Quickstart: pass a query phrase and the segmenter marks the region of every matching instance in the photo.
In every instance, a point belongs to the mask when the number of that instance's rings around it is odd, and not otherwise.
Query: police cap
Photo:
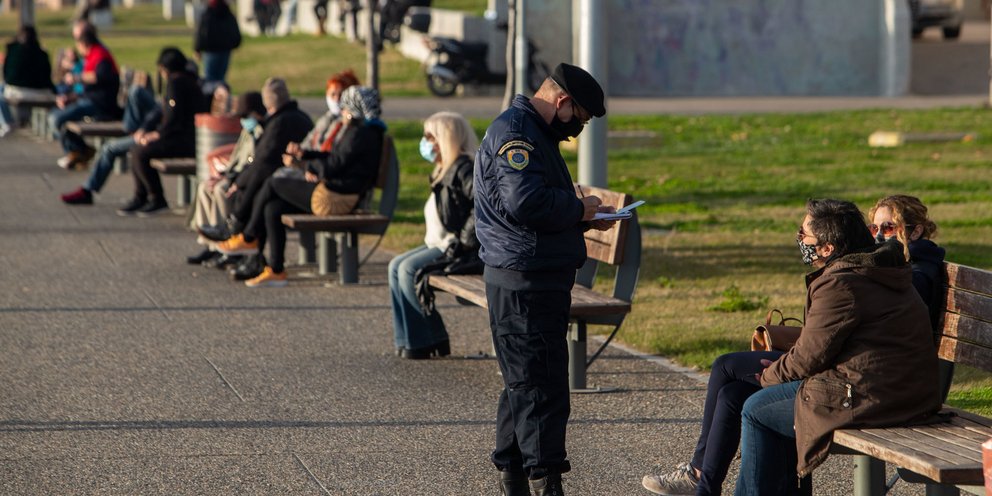
[[[560,63],[553,71],[551,79],[570,95],[576,103],[595,117],[601,117],[605,115],[604,98],[604,93],[600,85],[590,74],[580,67],[564,63]]]

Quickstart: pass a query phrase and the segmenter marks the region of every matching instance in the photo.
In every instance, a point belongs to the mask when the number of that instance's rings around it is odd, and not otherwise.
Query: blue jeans
[[[778,352],[759,352],[752,351],[723,354],[714,361],[708,383],[700,435],[690,465],[701,473],[696,492],[697,496],[719,495],[730,466],[738,450],[741,431],[741,411],[747,399],[762,389],[754,376],[763,369],[760,359],[776,360],[784,353]]]
[[[134,133],[141,126],[148,115],[158,107],[154,94],[148,89],[138,86],[132,86],[128,92],[128,97],[125,104],[123,118],[122,117],[124,131],[128,133]]]
[[[745,403],[742,412],[741,467],[735,490],[735,496],[763,496],[801,494],[796,472],[797,460],[796,436],[794,428],[795,420],[795,400],[802,381],[795,381],[765,388],[751,396]]]
[[[85,98],[81,98],[62,109],[55,108],[48,115],[50,129],[54,130],[56,138],[60,139],[62,146],[64,152],[77,151],[83,150],[86,146],[82,138],[74,133],[69,132],[61,129],[65,123],[69,122],[82,120],[84,117],[97,115],[99,108],[90,100]]]
[[[83,188],[91,192],[99,192],[105,183],[117,159],[126,155],[131,147],[136,143],[132,136],[125,136],[108,141],[102,148],[99,156],[92,171],[83,185]]]
[[[417,297],[414,276],[419,269],[442,255],[441,250],[423,245],[393,258],[388,265],[388,276],[393,314],[395,346],[407,349],[417,349],[427,347],[449,339],[440,315],[436,311],[430,315],[424,315]]]
[[[126,155],[135,142],[132,136],[124,136],[107,142],[102,148],[94,167],[82,188],[92,192],[99,192],[105,183],[117,159]],[[136,132],[147,116],[158,106],[152,93],[147,89],[134,85],[128,92],[128,98],[124,108],[123,125],[125,131],[130,134]]]
[[[203,66],[204,82],[224,82],[229,65],[231,53],[230,51],[223,51],[221,52],[201,52]]]

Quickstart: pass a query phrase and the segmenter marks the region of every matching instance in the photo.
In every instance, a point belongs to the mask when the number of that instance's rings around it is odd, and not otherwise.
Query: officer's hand
[[[595,196],[586,196],[580,199],[583,204],[584,210],[582,221],[591,221],[595,215],[599,210],[599,208],[602,203],[601,199]]]
[[[590,227],[595,230],[604,231],[611,229],[617,221],[613,220],[594,220],[590,222]],[[616,211],[615,207],[611,206],[602,206],[602,205],[598,207],[598,212],[607,213],[615,213]]]

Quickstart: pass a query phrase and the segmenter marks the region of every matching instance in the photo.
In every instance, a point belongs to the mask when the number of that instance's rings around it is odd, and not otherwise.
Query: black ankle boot
[[[230,272],[231,279],[235,281],[242,281],[252,279],[260,275],[266,265],[265,258],[259,254],[257,255],[247,255],[235,269]]]
[[[399,354],[403,358],[407,359],[422,360],[434,357],[442,357],[450,355],[450,343],[448,339],[435,344],[423,348],[409,349],[402,349]]]
[[[561,477],[561,474],[550,474],[540,479],[534,480],[530,480],[530,487],[533,496],[564,496]]]
[[[516,472],[503,469],[500,473],[501,478],[500,483],[501,491],[502,496],[530,496],[530,490],[527,477],[524,472]]]

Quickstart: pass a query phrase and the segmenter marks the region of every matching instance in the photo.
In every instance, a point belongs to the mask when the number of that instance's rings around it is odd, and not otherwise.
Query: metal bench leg
[[[885,493],[885,463],[872,457],[865,455],[855,455],[854,496],[883,496]]]
[[[337,265],[337,243],[332,234],[323,232],[316,233],[318,244],[318,251],[317,255],[318,269],[318,274],[325,275],[338,270]]]
[[[114,173],[118,175],[126,174],[128,171],[128,165],[129,153],[125,153],[115,159],[114,166]]]
[[[571,391],[581,391],[587,389],[586,376],[586,343],[587,325],[584,321],[579,321],[571,326],[568,336],[569,368],[569,386]]]
[[[341,284],[353,284],[358,282],[358,233],[338,233],[341,257],[341,266],[339,270],[339,280]]]
[[[925,484],[925,496],[958,496],[961,494],[959,489],[953,486],[932,484]]]
[[[298,264],[302,265],[313,264],[317,262],[316,243],[315,235],[313,231],[299,231],[299,242],[300,243]]]
[[[181,175],[177,177],[177,207],[183,207],[190,203],[192,184],[192,180],[191,176]]]

